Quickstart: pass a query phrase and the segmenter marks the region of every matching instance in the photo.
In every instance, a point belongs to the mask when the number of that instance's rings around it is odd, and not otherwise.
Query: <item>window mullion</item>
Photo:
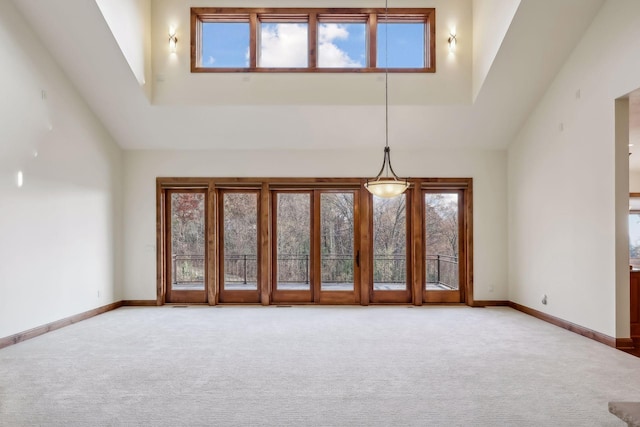
[[[369,16],[368,25],[369,23],[368,36],[368,67],[373,68],[377,68],[377,14],[371,13]]]
[[[257,69],[257,54],[258,50],[257,45],[258,41],[257,34],[258,29],[257,28],[258,19],[257,18],[257,13],[251,13],[249,18],[250,28],[250,33],[249,56],[249,69]]]
[[[202,46],[202,22],[196,15],[192,13],[191,16],[191,69],[192,73],[195,68],[202,67],[202,58],[200,46]]]
[[[317,15],[315,12],[309,14],[308,21],[308,68],[313,69],[317,69],[317,58],[318,40]]]
[[[270,240],[272,239],[271,231],[270,216],[270,200],[271,194],[268,182],[263,182],[259,194],[259,224],[258,263],[258,280],[260,292],[260,300],[262,305],[269,305],[271,300],[272,278],[272,264]]]
[[[314,190],[311,194],[311,243],[310,247],[311,263],[311,286],[314,303],[320,303],[321,279],[321,245],[320,241],[321,237],[321,217],[320,190]]]

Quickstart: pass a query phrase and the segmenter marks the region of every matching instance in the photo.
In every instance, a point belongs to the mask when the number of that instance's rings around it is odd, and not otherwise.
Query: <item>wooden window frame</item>
[[[316,73],[377,73],[381,72],[400,73],[436,73],[435,8],[391,8],[387,10],[382,8],[193,8],[191,10],[191,22],[190,60],[192,73],[272,72],[285,73],[311,72]],[[258,30],[260,22],[308,22],[308,56],[307,67],[258,67],[259,43],[259,34]],[[366,34],[367,40],[366,50],[368,62],[365,67],[352,67],[338,68],[317,66],[318,24],[323,22],[330,23],[359,23],[366,22],[367,26]],[[377,68],[377,23],[382,21],[392,23],[425,23],[424,57],[425,65],[419,68]],[[249,66],[236,68],[216,67],[203,67],[201,57],[202,35],[202,23],[214,23],[241,22],[249,23],[250,28],[249,41]]]
[[[166,200],[169,190],[182,189],[197,189],[206,191],[206,240],[208,304],[213,305],[223,302],[219,299],[220,279],[219,270],[221,237],[217,232],[220,222],[219,216],[220,196],[225,190],[257,191],[258,195],[258,282],[259,303],[266,305],[277,303],[273,298],[273,215],[273,194],[279,191],[294,190],[307,191],[311,194],[322,194],[321,190],[353,190],[356,198],[355,235],[354,248],[359,246],[360,262],[359,277],[354,277],[354,288],[355,298],[335,298],[314,300],[313,303],[354,304],[367,305],[376,303],[372,293],[373,273],[373,251],[372,196],[365,188],[366,179],[362,178],[156,178],[157,277],[157,306],[166,303],[166,291],[168,282],[166,260],[167,248],[166,223],[167,219]],[[407,237],[409,248],[407,255],[411,268],[407,276],[410,298],[392,300],[384,298],[377,303],[393,302],[421,305],[439,301],[429,301],[423,293],[425,276],[424,247],[424,215],[423,190],[460,190],[461,198],[459,207],[461,216],[459,223],[461,239],[459,260],[465,264],[460,267],[460,298],[457,302],[474,306],[473,291],[473,178],[412,178],[407,193],[408,232]],[[319,204],[311,207],[319,211]],[[279,301],[289,303],[296,301]]]

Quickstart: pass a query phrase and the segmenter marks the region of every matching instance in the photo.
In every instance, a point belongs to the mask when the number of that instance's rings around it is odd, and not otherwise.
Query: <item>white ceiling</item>
[[[249,97],[241,102],[221,102],[219,98],[166,100],[150,102],[130,68],[95,2],[84,0],[13,0],[98,117],[120,145],[126,149],[292,149],[379,148],[383,143],[384,122],[383,95],[380,75],[305,75],[301,84],[322,88],[347,87],[355,77],[367,82],[367,91],[354,91],[352,101],[343,94],[334,98],[321,89],[283,98],[267,92],[260,97]],[[417,85],[415,92],[407,91],[409,79],[429,79],[429,75],[415,76],[390,76],[390,143],[396,149],[439,147],[503,149],[510,143],[596,14],[604,0],[522,0],[477,98],[472,102],[470,83],[466,102],[452,102],[426,92]],[[216,81],[248,87],[248,93],[269,84],[269,79],[279,77],[264,75],[208,76],[202,78],[214,85]],[[394,98],[393,79],[407,92]],[[163,76],[154,70],[154,84],[162,84]],[[459,62],[470,61],[471,52],[468,47]],[[188,11],[193,2],[185,2],[182,6]],[[472,0],[460,0],[468,5],[470,14]],[[380,87],[380,97],[370,94]]]

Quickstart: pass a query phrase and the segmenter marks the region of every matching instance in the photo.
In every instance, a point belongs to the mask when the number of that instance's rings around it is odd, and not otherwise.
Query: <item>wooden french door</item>
[[[314,277],[318,277],[315,287],[316,301],[322,303],[358,303],[360,299],[360,254],[359,243],[360,239],[359,226],[359,196],[358,191],[339,191],[315,190],[314,195],[315,206],[320,208],[316,210],[315,233],[318,237],[314,242],[319,259],[314,266],[316,270]]]
[[[165,201],[166,250],[167,258],[165,262],[166,271],[166,289],[165,300],[169,303],[207,303],[207,259],[208,251],[206,242],[207,218],[207,189],[181,189],[179,190],[167,190]]]
[[[237,178],[231,182],[220,179],[184,179],[160,182],[158,198],[158,303],[315,303],[338,304],[473,302],[472,195],[472,179],[434,178],[411,179],[411,189],[396,198],[382,199],[373,196],[364,189],[364,180],[336,179],[329,181],[322,179],[271,179],[264,181]]]
[[[466,281],[466,233],[464,210],[464,190],[447,190],[429,189],[422,192],[422,197],[424,241],[424,259],[423,302],[464,302],[464,285]]]
[[[370,300],[374,303],[411,303],[411,276],[412,278],[410,236],[411,214],[411,194],[407,192],[394,198],[386,199],[372,196],[371,220],[373,233],[372,244],[372,262],[371,266],[373,279],[370,285]]]
[[[272,300],[277,303],[289,302],[304,303],[358,303],[360,294],[359,233],[358,190],[278,190],[272,191]]]
[[[260,231],[259,215],[260,207],[259,203],[260,197],[260,190],[220,190],[218,200],[218,219],[219,253],[218,266],[219,302],[248,303],[256,303],[260,301],[260,275],[259,262],[261,253],[258,243],[258,238]]]

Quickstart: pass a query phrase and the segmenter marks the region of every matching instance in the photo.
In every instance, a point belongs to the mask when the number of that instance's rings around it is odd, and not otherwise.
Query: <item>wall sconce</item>
[[[451,52],[453,52],[455,49],[457,42],[456,35],[454,34],[450,34],[450,37],[448,38],[449,50]]]
[[[169,30],[169,47],[170,53],[176,53],[176,49],[178,40],[176,36],[176,30],[174,27],[170,27]]]

